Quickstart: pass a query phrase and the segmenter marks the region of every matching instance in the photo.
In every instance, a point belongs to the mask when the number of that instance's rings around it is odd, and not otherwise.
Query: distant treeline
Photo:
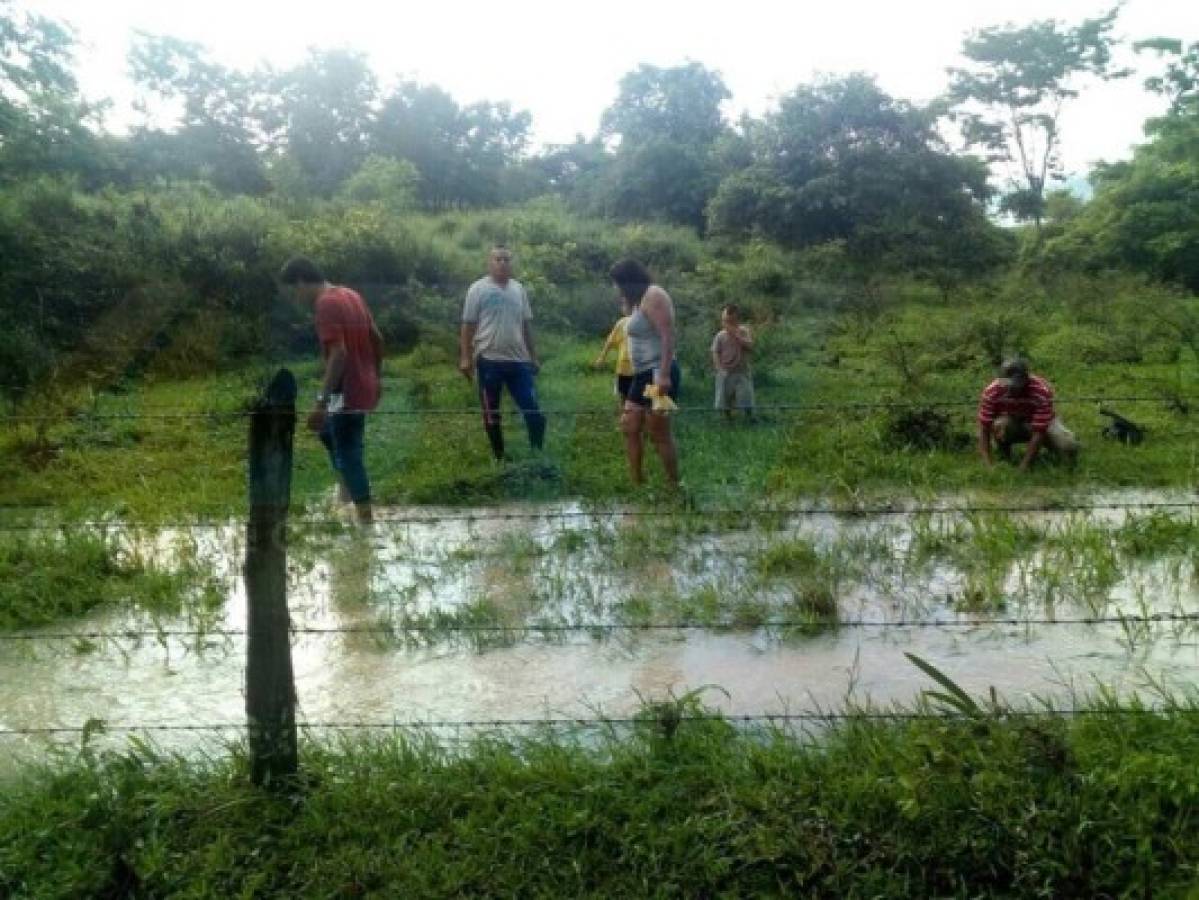
[[[1146,124],[1147,140],[1128,162],[1100,166],[1091,174],[1096,196],[1086,203],[1052,186],[1061,176],[1059,110],[1094,80],[1129,76],[1112,65],[1114,12],[1073,26],[1050,20],[971,33],[962,45],[967,67],[949,72],[945,97],[923,106],[887,95],[868,74],[852,73],[797,86],[763,117],[728,122],[720,107],[731,96],[720,74],[696,62],[669,68],[644,65],[625,75],[595,134],[562,146],[530,148],[531,116],[502,102],[461,105],[439,87],[409,82],[383,86],[359,53],[316,49],[295,69],[232,70],[213,62],[202,47],[172,38],[142,35],[130,53],[130,74],[148,109],[176,108],[179,119],[165,128],[152,116],[124,136],[103,129],[105,108],[84,101],[73,73],[74,37],[64,25],[0,4],[0,326],[0,383],[11,388],[36,383],[77,357],[80,377],[104,361],[103,345],[124,341],[156,353],[183,328],[212,330],[204,352],[225,360],[292,340],[279,318],[272,275],[282,258],[299,250],[316,256],[340,280],[390,286],[396,337],[415,331],[414,318],[450,321],[433,299],[477,273],[483,246],[496,238],[513,243],[534,286],[560,298],[596,289],[613,257],[633,251],[664,272],[689,272],[706,292],[783,296],[817,280],[838,293],[867,296],[885,279],[921,279],[952,298],[957,288],[1019,267],[1023,275],[1130,270],[1196,290],[1199,280],[1199,45],[1159,38],[1137,45],[1163,59],[1145,85],[1170,99],[1169,114]],[[601,307],[592,297],[558,323],[587,328]],[[970,153],[949,146],[952,121]]]

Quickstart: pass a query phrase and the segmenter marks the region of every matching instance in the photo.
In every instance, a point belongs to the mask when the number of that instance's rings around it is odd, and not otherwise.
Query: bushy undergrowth
[[[1127,714],[1113,708],[1071,718],[1009,718],[982,712],[957,720],[917,719],[898,723],[864,718],[833,724],[814,744],[780,732],[742,734],[723,721],[689,721],[694,708],[683,703],[653,707],[631,734],[482,741],[452,753],[419,738],[358,739],[304,747],[302,783],[286,791],[259,791],[247,785],[242,756],[185,762],[142,743],[119,755],[94,753],[25,779],[0,794],[0,892],[12,897],[139,896],[595,896],[1182,896],[1199,879],[1199,779],[1192,761],[1199,750],[1199,715],[1190,707],[1161,714]]]

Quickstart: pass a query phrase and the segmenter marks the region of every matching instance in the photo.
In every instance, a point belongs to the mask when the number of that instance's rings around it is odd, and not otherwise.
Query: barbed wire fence
[[[769,506],[730,508],[675,508],[470,511],[459,513],[381,515],[375,527],[439,526],[449,523],[518,522],[686,517],[772,520],[818,516],[846,517],[1092,514],[1098,511],[1178,511],[1199,508],[1199,500],[1021,504],[872,504]],[[633,725],[645,720],[641,717],[536,718],[444,721],[396,720],[385,722],[299,721],[295,714],[293,684],[291,709],[277,705],[249,716],[248,723],[93,723],[89,725],[3,728],[0,735],[21,736],[84,734],[97,730],[116,732],[248,732],[264,766],[276,764],[281,741],[294,747],[296,728],[315,730],[512,729]],[[510,634],[519,636],[736,629],[748,626],[732,621],[621,622],[494,624],[437,624],[391,623],[374,626],[314,627],[290,625],[284,613],[284,630],[273,629],[275,650],[297,636]],[[342,527],[344,523],[336,517],[304,515],[292,519],[285,514],[290,497],[274,500],[273,512],[263,519],[261,509],[244,518],[148,521],[96,519],[50,522],[0,522],[0,531],[49,531],[76,528],[156,529],[169,528],[192,530],[235,528],[255,529],[260,542],[277,545],[287,530],[299,527]],[[991,627],[1147,627],[1166,624],[1189,625],[1199,620],[1199,613],[1173,612],[1130,615],[1065,617],[993,616],[837,620],[834,627],[866,629],[971,629]],[[0,421],[35,424],[136,420],[191,421],[247,421],[254,427],[263,422],[288,430],[287,466],[290,473],[290,442],[295,420],[294,397],[289,408],[261,403],[255,408],[219,411],[170,408],[121,412],[14,413],[0,416]],[[182,628],[41,631],[0,634],[0,642],[158,640],[192,638],[244,639],[252,645],[258,632],[252,622],[249,628]],[[896,720],[961,717],[943,712],[856,710],[850,712],[761,713],[681,716],[682,721],[722,721],[734,723],[834,722],[858,718]],[[815,413],[968,407],[978,403],[974,398],[921,401],[842,401],[760,405],[756,410],[786,418]],[[1199,398],[1134,395],[1061,397],[1059,404],[1160,404],[1166,406],[1192,402]],[[1113,708],[1101,709],[1003,710],[1005,716],[1110,714],[1143,716],[1158,710]],[[372,411],[374,417],[478,417],[479,411],[457,407]],[[613,417],[614,409],[610,406],[550,408],[541,411],[547,415]],[[763,619],[748,627],[778,630],[812,628],[814,619]],[[687,418],[711,417],[719,411],[707,406],[681,406],[676,413]],[[44,508],[9,505],[0,509],[26,511]],[[1198,432],[1180,432],[1173,437],[1194,437]],[[285,666],[290,680],[290,651]]]

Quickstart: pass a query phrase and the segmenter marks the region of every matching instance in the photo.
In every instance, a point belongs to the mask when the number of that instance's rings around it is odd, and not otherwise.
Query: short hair
[[[626,258],[615,263],[609,270],[609,277],[618,287],[623,295],[633,304],[638,304],[652,282],[652,277],[647,268],[637,260],[630,258]]]
[[[722,306],[722,312],[726,313],[736,318],[740,318],[741,311],[738,305],[734,303],[730,303]]]
[[[1029,366],[1027,361],[1023,357],[1015,356],[1004,360],[1001,370],[1003,377],[1014,377],[1019,376],[1027,379],[1029,375]]]
[[[279,279],[282,284],[290,286],[301,284],[322,284],[327,280],[318,266],[306,257],[296,256],[287,261],[280,271]]]

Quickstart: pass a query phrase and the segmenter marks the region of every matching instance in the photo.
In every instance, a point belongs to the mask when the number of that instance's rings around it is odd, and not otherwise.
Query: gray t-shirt
[[[747,350],[723,329],[715,335],[711,347],[711,351],[716,357],[720,370],[731,373],[739,373],[748,372],[750,368],[750,351]],[[738,326],[741,333],[744,337],[749,337],[747,326]]]
[[[510,278],[503,288],[488,275],[474,282],[468,290],[462,316],[463,323],[478,325],[473,341],[474,357],[497,361],[532,362],[523,332],[524,323],[533,317],[527,293],[519,281]]]

